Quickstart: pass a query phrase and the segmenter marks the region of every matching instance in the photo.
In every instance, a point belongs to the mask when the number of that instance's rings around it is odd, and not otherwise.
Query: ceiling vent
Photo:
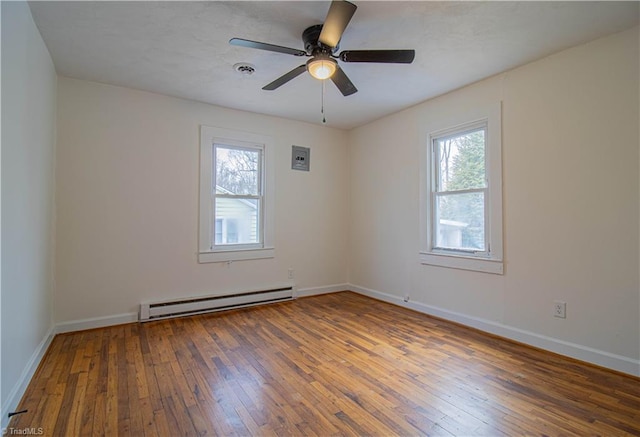
[[[252,64],[246,63],[235,63],[233,67],[235,71],[243,75],[249,76],[253,74],[255,72],[255,68]]]

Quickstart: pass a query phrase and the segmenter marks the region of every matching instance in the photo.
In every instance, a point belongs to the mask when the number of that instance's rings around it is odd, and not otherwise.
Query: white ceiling
[[[305,73],[274,91],[262,91],[263,86],[304,62],[306,58],[228,45],[229,38],[236,37],[303,49],[301,34],[308,26],[323,23],[330,2],[250,1],[224,2],[50,2],[29,2],[33,16],[60,75],[150,91],[243,110],[321,124],[321,83]],[[354,1],[358,8],[341,41],[340,50],[415,48],[415,61],[412,65],[340,63],[360,92],[344,98],[330,81],[326,82],[325,105],[327,125],[347,129],[360,125],[441,94],[572,46],[632,27],[639,22],[639,2],[499,2]],[[257,68],[252,76],[241,75],[232,68],[237,62],[249,62]]]

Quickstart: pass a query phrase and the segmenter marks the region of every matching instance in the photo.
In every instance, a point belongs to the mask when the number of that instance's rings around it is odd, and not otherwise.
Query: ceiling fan
[[[305,50],[302,50],[238,38],[233,38],[228,42],[233,45],[311,58],[305,63],[295,68],[262,88],[264,90],[274,90],[307,71],[315,78],[322,80],[330,78],[344,96],[348,96],[355,93],[357,89],[338,64],[337,60],[344,62],[389,63],[403,63],[408,64],[414,62],[415,50],[346,50],[336,55],[342,35],[355,12],[357,6],[347,1],[339,0],[333,0],[330,7],[324,23],[312,26],[305,29],[302,35]]]

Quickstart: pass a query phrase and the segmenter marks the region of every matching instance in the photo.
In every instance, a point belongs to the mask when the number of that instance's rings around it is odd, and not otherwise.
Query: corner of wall
[[[1,6],[2,56],[2,128],[3,163],[1,203],[2,215],[2,255],[1,298],[2,324],[0,356],[0,422],[3,428],[9,423],[8,413],[16,408],[31,378],[35,372],[53,337],[52,293],[54,284],[53,259],[53,229],[56,108],[56,77],[55,66],[35,24],[27,2],[3,2]]]

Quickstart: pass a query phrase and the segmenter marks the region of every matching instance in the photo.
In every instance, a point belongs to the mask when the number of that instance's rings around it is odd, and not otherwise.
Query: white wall
[[[638,28],[585,44],[429,101],[350,132],[350,283],[359,291],[398,303],[408,293],[412,307],[569,355],[640,375],[639,190],[639,149]],[[466,107],[493,103],[502,100],[505,276],[420,265],[419,260],[419,149],[426,146],[426,126],[437,124]],[[567,319],[552,318],[553,300],[567,301]]]
[[[2,427],[6,424],[6,414],[15,407],[51,336],[52,322],[52,300],[53,202],[55,129],[56,74],[48,52],[33,21],[26,2],[2,2],[2,117],[1,224],[2,239],[1,316],[2,333],[1,342],[1,407]]]
[[[126,316],[136,312],[141,301],[240,291],[287,282],[287,268],[294,268],[296,285],[304,291],[337,284],[343,288],[347,278],[347,198],[348,190],[346,133],[340,130],[239,111],[118,87],[60,77],[58,81],[57,198],[55,320],[61,324],[122,314]],[[267,260],[238,261],[228,265],[224,263],[198,264],[199,130],[201,124],[274,136],[276,147],[276,258]],[[311,147],[311,172],[290,170],[291,145]]]

